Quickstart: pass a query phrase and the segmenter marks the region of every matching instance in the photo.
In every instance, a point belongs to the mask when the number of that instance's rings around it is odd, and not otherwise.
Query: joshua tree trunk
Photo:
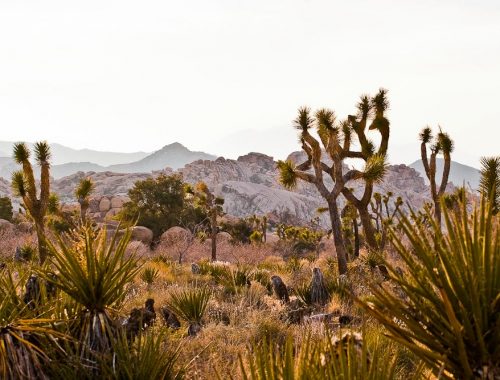
[[[371,199],[372,198],[373,188],[372,184],[366,184],[364,195],[361,199],[357,199],[351,191],[350,189],[344,188],[342,192],[346,199],[354,205],[358,211],[363,229],[367,245],[371,249],[376,251],[380,249],[379,245],[376,238],[376,230],[373,224],[372,220],[372,216],[368,210],[368,206]]]
[[[211,217],[210,215],[211,223],[211,260],[216,262],[217,258],[217,240],[216,242],[217,236],[217,212],[215,208],[211,211]]]
[[[85,223],[86,221],[86,214],[89,207],[89,206],[87,202],[80,202],[80,215],[82,223]]]
[[[342,224],[337,205],[336,201],[331,201],[333,202],[328,202],[328,206],[332,228],[332,232],[334,239],[339,270],[339,274],[343,274],[347,273],[347,253],[342,236],[341,228]]]
[[[41,222],[35,220],[35,227],[37,236],[38,246],[39,256],[39,260],[40,264],[43,264],[48,256],[48,250],[45,241],[45,230],[43,222],[39,223]]]
[[[358,227],[358,223],[356,219],[354,219],[353,222],[354,242],[354,255],[355,257],[359,257],[360,247],[359,230]]]

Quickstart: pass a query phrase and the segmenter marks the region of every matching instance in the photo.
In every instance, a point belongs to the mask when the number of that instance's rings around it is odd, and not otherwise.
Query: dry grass
[[[218,376],[224,379],[230,376],[236,379],[242,378],[239,367],[239,357],[244,356],[252,346],[266,340],[278,344],[284,344],[289,334],[299,341],[306,331],[313,336],[322,336],[325,332],[325,324],[321,321],[311,321],[300,324],[291,324],[287,321],[290,307],[284,305],[269,292],[269,288],[253,279],[250,286],[239,287],[236,292],[229,292],[225,285],[208,274],[192,274],[191,263],[205,261],[210,257],[210,243],[197,241],[190,245],[183,258],[183,263],[179,265],[176,248],[161,244],[152,251],[140,242],[131,242],[126,252],[138,254],[143,267],[157,271],[158,275],[151,284],[146,284],[139,273],[128,287],[126,296],[120,308],[120,313],[124,318],[134,308],[142,307],[146,299],[153,298],[157,312],[156,326],[163,328],[165,324],[159,310],[168,303],[172,291],[193,286],[209,286],[213,294],[203,318],[203,328],[196,337],[187,337],[187,323],[182,321],[182,327],[178,331],[169,330],[167,346],[171,349],[180,347],[179,363],[191,363],[186,374],[186,379],[214,379]],[[261,271],[269,275],[279,275],[290,289],[291,303],[297,302],[293,289],[311,281],[312,269],[316,267],[320,268],[327,281],[335,281],[337,277],[336,261],[330,250],[321,252],[317,258],[313,255],[303,259],[284,260],[273,244],[247,245],[233,245],[226,241],[220,241],[218,256],[231,271],[246,267],[250,273]],[[349,281],[353,291],[358,295],[368,293],[367,283],[372,280],[381,281],[378,274],[368,263],[367,252],[362,252],[360,258],[349,264]],[[354,316],[357,320],[351,327],[361,330],[365,318],[360,310],[343,294],[334,292],[329,303],[323,307],[316,307],[310,310],[311,314],[331,313]],[[28,242],[33,245],[35,241],[33,234],[0,232],[0,253],[7,258],[11,258],[15,248]],[[404,377],[414,366],[412,355],[387,342],[389,352],[394,355],[401,355],[400,378]],[[370,332],[367,336],[372,340],[384,339],[382,329],[372,321],[366,320],[364,326]],[[338,331],[338,323],[334,322],[328,327]]]

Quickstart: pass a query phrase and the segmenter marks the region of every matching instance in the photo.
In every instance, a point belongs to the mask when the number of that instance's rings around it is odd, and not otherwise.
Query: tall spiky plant
[[[357,106],[358,114],[355,116],[350,115],[348,120],[358,139],[361,148],[360,152],[351,151],[348,156],[352,158],[359,158],[365,161],[367,168],[373,172],[372,177],[376,180],[364,180],[364,190],[361,196],[357,197],[351,188],[345,186],[342,193],[351,204],[357,208],[362,225],[366,241],[370,249],[375,250],[380,250],[384,248],[380,245],[380,240],[376,238],[376,232],[372,220],[372,216],[369,211],[370,202],[371,202],[375,183],[382,178],[384,173],[377,173],[383,167],[376,161],[386,157],[390,134],[390,123],[386,116],[389,105],[386,89],[380,89],[376,95],[370,98],[369,96],[362,96]],[[367,136],[366,132],[367,124],[371,120],[368,131],[377,131],[380,135],[380,144],[377,150],[373,143]]]
[[[43,277],[84,307],[77,324],[73,326],[72,333],[81,343],[81,356],[94,361],[96,353],[101,353],[111,349],[111,340],[114,336],[117,327],[113,311],[124,298],[126,286],[134,277],[140,269],[134,256],[125,257],[125,251],[131,236],[131,230],[127,230],[120,239],[117,231],[110,240],[106,230],[100,230],[96,237],[95,231],[88,225],[83,225],[76,233],[75,241],[72,245],[59,236],[56,245],[49,242],[48,246],[52,256],[51,262],[57,272],[57,276],[51,276],[45,272],[39,272]]]
[[[50,160],[51,156],[50,147],[46,141],[35,143],[34,147],[35,159],[41,170],[40,186],[39,197],[38,197],[33,168],[30,160],[31,152],[25,143],[18,143],[14,144],[13,153],[13,157],[16,163],[22,166],[22,170],[12,173],[12,187],[15,195],[22,198],[24,208],[28,211],[34,222],[38,240],[39,259],[40,263],[44,263],[47,257],[48,253],[45,242],[45,217],[49,203],[50,191]]]
[[[475,208],[472,215],[468,215],[465,202],[461,202],[462,211],[458,214],[443,207],[443,213],[447,234],[443,235],[437,221],[433,220],[430,209],[425,212],[431,219],[431,229],[415,221],[418,217],[414,213],[411,219],[400,213],[400,224],[405,236],[401,238],[392,228],[390,234],[393,244],[406,264],[406,272],[403,276],[389,262],[385,263],[389,270],[390,278],[403,295],[395,293],[391,288],[378,285],[372,285],[373,298],[358,300],[388,331],[392,339],[405,346],[426,363],[439,378],[454,379],[495,379],[500,378],[500,226],[498,217],[493,215],[490,205],[484,198],[479,208]]]
[[[451,165],[451,154],[454,148],[454,142],[447,133],[443,132],[440,127],[438,133],[432,143],[433,137],[432,130],[428,125],[420,132],[421,150],[421,158],[425,173],[430,182],[431,194],[434,206],[434,216],[439,225],[441,222],[441,216],[442,212],[440,199],[446,191]],[[442,154],[444,159],[443,171],[442,173],[441,182],[438,187],[436,180],[436,159],[438,154]],[[428,157],[427,150],[429,144],[433,143],[430,146],[430,157]]]
[[[347,272],[347,254],[342,234],[342,223],[338,208],[337,200],[341,193],[356,205],[360,206],[359,202],[350,192],[347,186],[350,181],[363,180],[367,185],[375,183],[383,178],[387,167],[383,150],[380,154],[374,153],[373,146],[365,141],[364,128],[354,125],[351,117],[346,121],[338,123],[333,111],[326,109],[317,110],[315,117],[311,117],[309,108],[305,107],[299,109],[298,117],[294,121],[295,127],[299,129],[302,148],[307,157],[306,161],[296,166],[292,161],[278,161],[278,168],[280,172],[280,181],[285,187],[292,188],[296,186],[299,179],[313,184],[321,195],[326,201],[328,207],[340,275]],[[365,166],[363,171],[352,169],[344,172],[344,162],[345,158],[360,158],[365,160]],[[365,150],[361,152],[351,151],[354,130]],[[376,245],[370,217],[366,229],[373,232],[373,245]],[[319,140],[312,135],[309,130],[315,127]],[[333,186],[328,185],[329,181],[333,182]],[[361,120],[366,124],[367,118]]]
[[[86,223],[86,214],[89,207],[89,199],[95,188],[95,186],[91,178],[84,178],[80,180],[80,181],[75,191],[75,195],[80,205],[80,216],[82,223]]]
[[[492,202],[492,210],[494,214],[498,213],[500,209],[500,155],[495,157],[481,157],[481,169],[480,171],[481,175],[479,188],[483,196],[484,197]]]

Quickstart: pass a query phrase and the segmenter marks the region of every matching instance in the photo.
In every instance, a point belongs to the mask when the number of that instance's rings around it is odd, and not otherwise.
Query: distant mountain
[[[480,173],[478,169],[452,161],[449,178],[449,182],[451,182],[456,186],[461,186],[465,183],[466,186],[470,185],[473,189],[477,189],[479,184],[480,177]],[[425,174],[425,171],[421,160],[417,160],[409,166],[413,168],[419,172],[428,184],[429,182]],[[436,177],[438,182],[440,183],[444,162],[443,158],[437,158],[436,163]]]
[[[51,175],[55,180],[78,172],[103,172],[107,171],[117,173],[150,173],[157,170],[162,170],[169,167],[175,170],[184,167],[185,165],[198,160],[214,160],[216,157],[207,153],[191,151],[179,143],[174,143],[168,145],[157,151],[137,161],[129,163],[109,166],[104,166],[91,162],[71,162],[57,165],[53,164],[51,168]],[[11,157],[0,157],[0,176],[10,180],[12,172],[19,169]],[[35,170],[38,176],[38,167]]]
[[[52,154],[52,164],[57,165],[74,162],[91,162],[99,165],[106,166],[118,164],[122,164],[136,161],[145,157],[150,153],[142,152],[124,153],[99,151],[88,149],[73,149],[60,144],[55,143],[50,145]],[[11,157],[12,147],[15,142],[0,141],[0,152],[3,152],[0,156]],[[29,147],[33,145],[32,143],[28,143]]]
[[[217,157],[203,152],[199,152],[191,151],[181,144],[179,143],[173,143],[165,146],[161,149],[138,161],[129,164],[113,165],[106,168],[106,170],[118,173],[147,173],[156,170],[161,170],[167,167],[169,167],[175,170],[183,167],[187,164],[197,160],[213,160]]]

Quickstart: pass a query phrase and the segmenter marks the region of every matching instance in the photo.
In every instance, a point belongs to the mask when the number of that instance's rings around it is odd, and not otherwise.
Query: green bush
[[[11,200],[9,197],[0,197],[0,219],[4,219],[10,221],[14,220],[13,219],[13,208]]]
[[[290,246],[292,255],[298,255],[305,254],[309,252],[316,252],[319,250],[321,239],[325,234],[321,231],[315,231],[307,227],[290,226],[282,224],[280,224],[277,229],[277,234],[281,243]]]
[[[182,181],[182,177],[178,175],[161,175],[155,178],[149,178],[145,180],[136,182],[133,188],[129,190],[128,194],[130,198],[129,202],[125,203],[119,217],[131,223],[137,220],[137,224],[150,228],[153,232],[155,239],[159,237],[162,233],[171,227],[181,225],[191,228],[207,219],[207,217],[202,208],[198,207],[192,202],[192,198],[186,192],[186,184]]]

